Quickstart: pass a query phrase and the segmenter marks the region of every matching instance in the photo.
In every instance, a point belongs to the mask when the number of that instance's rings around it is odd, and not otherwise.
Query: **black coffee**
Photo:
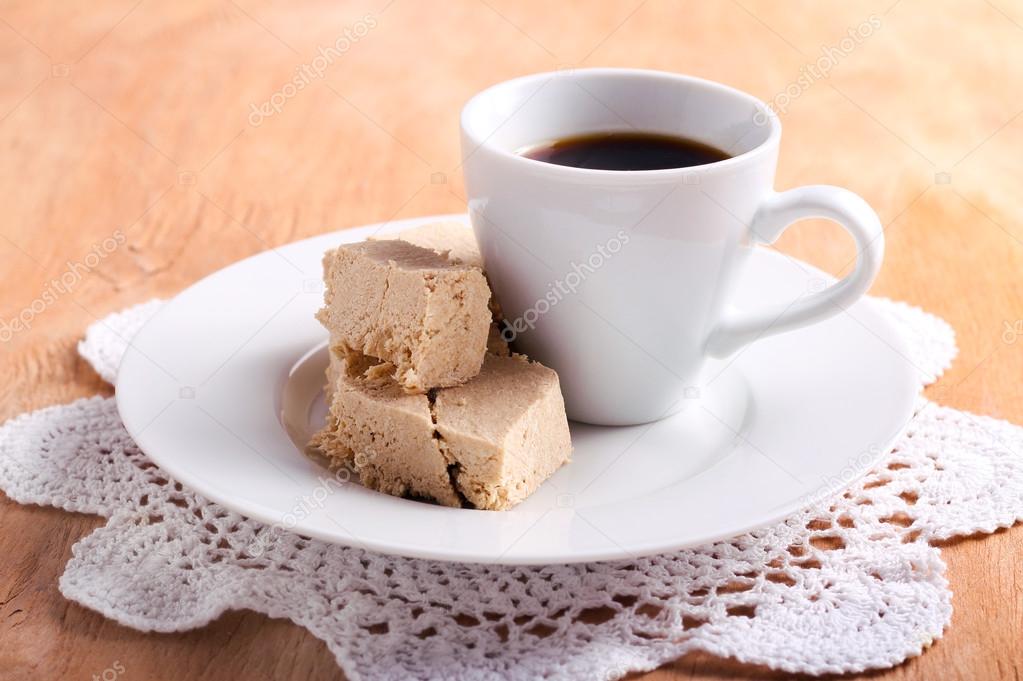
[[[532,147],[519,153],[528,158],[553,164],[587,169],[633,171],[683,168],[702,165],[728,159],[730,155],[706,144],[678,136],[639,132],[605,132],[587,134],[564,138]]]

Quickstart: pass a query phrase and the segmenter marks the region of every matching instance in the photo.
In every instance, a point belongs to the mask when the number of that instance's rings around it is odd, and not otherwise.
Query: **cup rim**
[[[471,142],[473,148],[467,153],[463,150],[462,165],[474,154],[484,149],[517,163],[523,163],[537,171],[560,175],[571,174],[579,178],[617,180],[628,178],[641,179],[663,179],[676,180],[695,173],[703,174],[724,172],[754,161],[776,148],[781,137],[781,123],[776,113],[764,102],[751,94],[719,82],[684,74],[648,69],[601,67],[591,67],[564,71],[549,71],[522,76],[493,84],[473,95],[462,108],[459,121],[463,137]],[[516,86],[533,81],[548,80],[578,74],[601,76],[623,75],[679,81],[714,90],[747,101],[751,106],[764,110],[770,129],[768,135],[761,143],[746,152],[715,162],[690,167],[644,170],[609,170],[563,166],[529,158],[501,147],[492,141],[493,134],[482,139],[471,131],[467,121],[474,109],[500,89]]]

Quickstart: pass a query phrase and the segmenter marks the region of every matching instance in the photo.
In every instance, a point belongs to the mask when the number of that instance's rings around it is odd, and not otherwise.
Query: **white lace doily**
[[[952,599],[937,541],[1009,526],[1023,517],[1023,429],[1002,421],[967,414],[920,399],[917,415],[883,466],[839,496],[774,526],[697,549],[628,562],[539,567],[507,567],[455,564],[384,556],[279,532],[193,495],[147,460],[122,428],[113,399],[92,398],[23,415],[0,427],[0,487],[14,500],[106,516],[108,523],[77,543],[59,586],[66,597],[140,630],[179,631],[202,626],[229,609],[246,608],[291,620],[325,641],[350,679],[614,679],[636,670],[649,670],[695,649],[792,672],[850,672],[895,665],[929,647],[950,621]],[[943,321],[904,304],[876,301],[891,313],[904,333],[923,381],[935,380],[956,354],[952,331]],[[150,303],[110,317],[92,327],[78,350],[110,381],[126,341],[160,304]]]

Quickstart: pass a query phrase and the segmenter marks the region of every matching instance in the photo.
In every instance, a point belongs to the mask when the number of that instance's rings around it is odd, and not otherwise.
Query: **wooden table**
[[[90,321],[130,304],[166,295],[243,256],[308,235],[378,220],[463,210],[456,117],[464,100],[487,84],[521,74],[582,65],[637,66],[689,73],[722,81],[776,102],[786,127],[777,186],[825,182],[849,187],[872,202],[887,227],[888,259],[873,292],[919,305],[948,319],[959,333],[960,357],[930,395],[954,407],[1023,422],[1023,334],[1005,333],[1023,324],[1023,191],[1023,2],[1007,0],[814,2],[632,0],[602,3],[497,0],[321,2],[111,0],[75,5],[49,0],[9,0],[0,7],[0,206],[0,288],[5,322],[18,315],[96,244],[120,231],[128,242],[34,315],[30,327],[3,344],[0,417],[111,390],[75,355],[74,344]],[[121,664],[124,679],[327,679],[341,676],[324,645],[300,628],[248,612],[230,613],[199,632],[146,636],[62,599],[55,585],[74,543],[102,521],[55,510],[19,506],[3,498],[0,504],[0,675],[6,678],[89,678]],[[953,625],[925,656],[880,675],[886,678],[1018,678],[1023,664],[1022,531],[1017,527],[994,536],[956,541],[943,549],[955,595]],[[808,222],[790,230],[779,246],[839,274],[854,253],[837,226]],[[650,679],[771,677],[770,672],[694,654],[649,675]]]

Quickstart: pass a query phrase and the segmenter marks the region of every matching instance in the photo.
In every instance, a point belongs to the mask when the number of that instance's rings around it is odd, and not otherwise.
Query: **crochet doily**
[[[1007,527],[1023,517],[1023,428],[944,407],[920,398],[915,418],[883,466],[838,495],[771,527],[700,548],[626,562],[537,567],[501,567],[398,558],[329,544],[273,529],[200,498],[169,478],[136,447],[119,421],[113,398],[91,398],[22,415],[0,427],[0,486],[13,500],[105,516],[109,522],[78,543],[59,583],[64,596],[132,628],[168,632],[201,627],[228,609],[246,608],[294,621],[325,641],[349,679],[614,679],[636,670],[649,670],[695,649],[791,672],[849,672],[893,666],[931,646],[950,622],[952,599],[937,541]],[[923,383],[936,379],[956,353],[953,332],[942,320],[903,304],[876,300],[893,316],[906,338]],[[156,301],[107,318],[90,328],[79,352],[110,381],[127,340],[159,305]]]

